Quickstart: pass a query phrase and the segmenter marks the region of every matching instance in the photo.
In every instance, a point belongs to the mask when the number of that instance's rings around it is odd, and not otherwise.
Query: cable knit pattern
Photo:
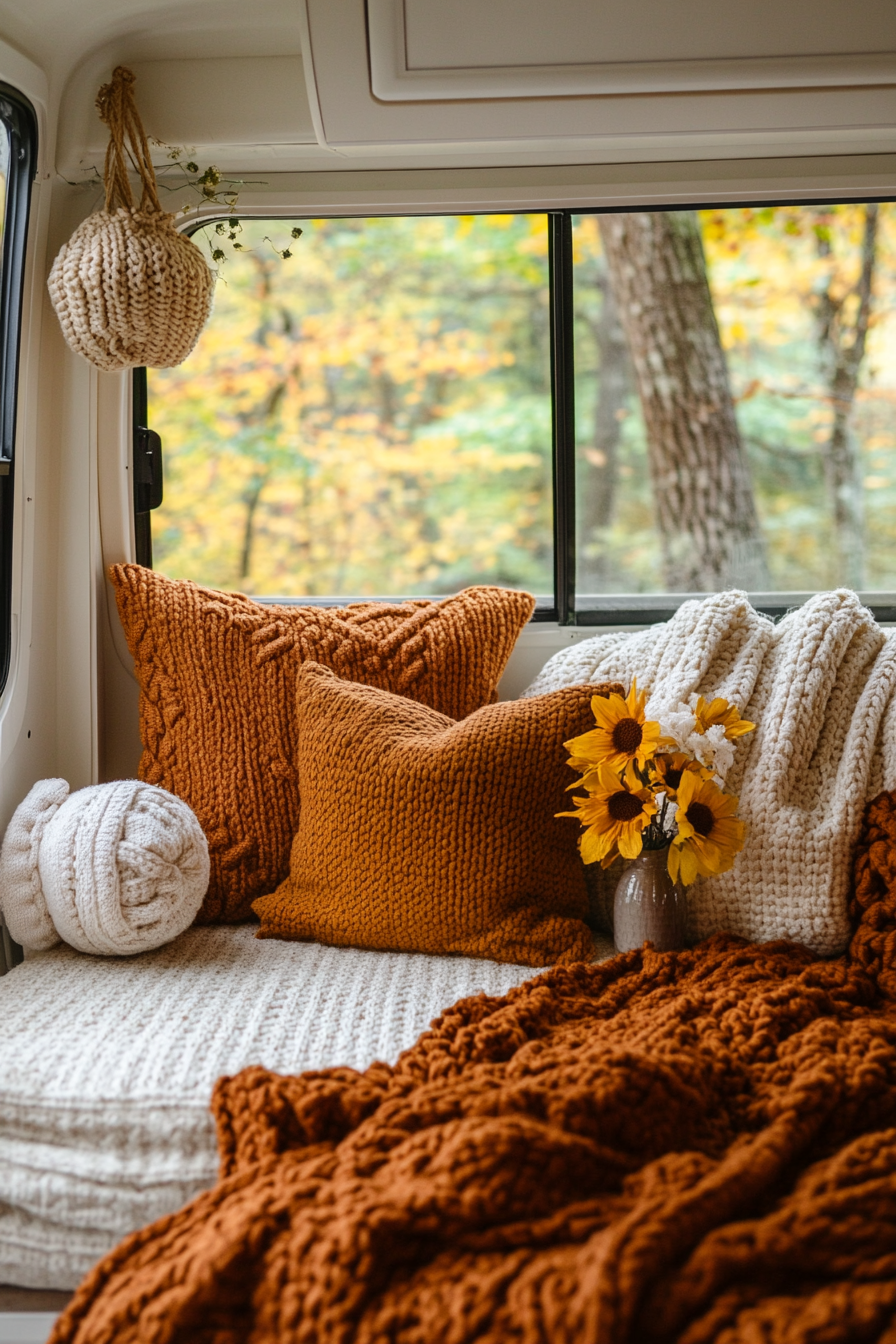
[[[529,968],[465,959],[377,953],[256,939],[252,928],[193,928],[166,947],[126,960],[88,958],[63,946],[32,957],[0,980],[0,1282],[37,1287],[72,1288],[95,1261],[131,1231],[174,1211],[214,1182],[218,1166],[209,1102],[216,1078],[254,1064],[287,1073],[339,1065],[363,1070],[377,1058],[393,1062],[448,1004],[470,993],[500,994],[532,973]]]
[[[162,789],[133,779],[87,787],[69,796],[47,826],[38,856],[41,883],[53,923],[64,941],[82,952],[106,955],[128,955],[158,947],[173,939],[193,922],[205,895],[209,872],[208,846],[196,817],[184,802]]]
[[[42,950],[61,940],[83,952],[105,955],[126,955],[155,948],[173,939],[193,922],[207,888],[209,869],[208,846],[195,815],[183,801],[163,790],[132,779],[92,786],[69,795],[65,780],[39,781],[13,815],[0,859],[0,907],[11,931],[27,949]]]
[[[555,814],[564,807],[570,775],[564,741],[588,728],[594,694],[610,694],[619,684],[563,690],[536,700],[506,702],[480,709],[459,723],[387,692],[342,681],[315,663],[301,668],[297,681],[297,766],[302,788],[302,807],[288,877],[277,891],[252,905],[262,922],[259,937],[310,938],[337,945],[436,953],[457,953],[537,966],[589,957],[592,938],[585,924],[588,900],[574,831]]]
[[[390,690],[458,719],[495,700],[497,685],[518,635],[535,607],[530,595],[492,587],[473,588],[440,602],[414,601],[398,604],[360,604],[343,609],[264,606],[242,595],[204,589],[186,581],[174,581],[134,564],[110,569],[122,622],[140,685],[141,777],[183,798],[196,812],[210,845],[211,877],[200,921],[237,921],[249,916],[253,899],[274,889],[287,875],[290,849],[299,821],[299,789],[293,760],[296,746],[295,681],[300,664],[311,659],[332,669],[339,677]]]
[[[826,956],[844,950],[851,934],[847,906],[851,859],[866,801],[881,789],[896,786],[896,639],[880,628],[854,594],[843,590],[817,596],[776,624],[756,613],[744,593],[732,592],[685,603],[671,621],[628,636],[615,633],[585,641],[555,655],[524,694],[533,696],[563,686],[615,677],[651,690],[648,712],[654,718],[695,692],[733,699],[758,730],[740,742],[727,785],[741,797],[740,814],[749,822],[748,842],[729,873],[697,881],[689,891],[691,933],[697,939],[723,929],[757,941],[789,937]]]

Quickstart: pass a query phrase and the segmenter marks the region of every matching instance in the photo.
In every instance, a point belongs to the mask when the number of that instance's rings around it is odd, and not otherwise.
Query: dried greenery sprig
[[[155,139],[154,144],[166,150],[169,163],[160,169],[156,176],[163,178],[169,168],[180,169],[181,179],[175,186],[166,186],[168,190],[179,189],[185,185],[194,190],[205,204],[219,204],[227,210],[228,219],[219,221],[214,225],[214,233],[220,239],[229,243],[235,252],[248,250],[238,239],[243,227],[236,214],[241,190],[244,186],[267,185],[263,182],[224,176],[214,164],[202,169],[193,157],[196,151],[185,146],[172,146]],[[219,265],[227,260],[227,255],[221,244],[207,238],[211,260]],[[267,235],[264,240],[282,260],[289,260],[293,254],[290,246],[280,247]],[[302,229],[296,225],[290,232],[290,239],[295,240],[302,236]],[[181,213],[188,214],[194,207],[189,202],[181,206]]]
[[[215,222],[212,229],[220,242],[209,236],[206,225],[197,230],[208,248],[210,260],[220,266],[228,259],[223,243],[228,243],[234,252],[250,251],[238,240],[243,227],[237,215],[241,189],[247,186],[265,186],[266,181],[227,177],[214,164],[201,169],[195,158],[196,147],[174,146],[153,137],[148,137],[151,144],[165,151],[168,162],[156,168],[157,187],[161,191],[171,192],[182,190],[185,186],[197,194],[201,203],[221,205],[229,218]],[[282,260],[288,260],[294,255],[290,243],[280,246],[268,235],[263,239]],[[104,178],[95,165],[90,168],[88,185],[101,186]],[[290,240],[294,242],[302,236],[303,231],[298,225],[290,229]],[[179,214],[188,215],[196,206],[189,201],[179,207]],[[71,186],[84,186],[84,182],[74,182],[64,179]],[[171,172],[177,172],[176,180],[171,180]]]

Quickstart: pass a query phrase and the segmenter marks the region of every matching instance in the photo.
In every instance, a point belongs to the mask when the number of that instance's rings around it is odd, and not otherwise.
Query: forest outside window
[[[153,547],[158,568],[205,584],[288,599],[440,595],[473,583],[495,583],[537,592],[541,617],[587,624],[659,618],[688,594],[745,587],[761,608],[778,614],[806,593],[843,584],[863,592],[883,617],[896,610],[896,204],[846,203],[585,214],[570,213],[242,222],[237,250],[223,263],[213,318],[185,365],[149,374],[149,418],[165,443],[166,500],[153,517]],[[214,225],[195,237],[216,247]]]
[[[165,443],[165,500],[153,517],[154,563],[167,574],[262,596],[327,597],[445,594],[479,582],[526,588],[549,597],[553,588],[548,232],[544,214],[493,217],[243,221],[238,250],[221,265],[213,316],[197,348],[182,367],[149,374],[149,421]]]

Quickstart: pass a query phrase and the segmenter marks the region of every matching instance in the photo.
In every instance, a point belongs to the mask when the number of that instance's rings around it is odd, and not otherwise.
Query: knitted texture
[[[599,636],[556,654],[524,695],[537,695],[563,686],[615,677],[651,690],[647,713],[655,718],[695,692],[732,699],[758,729],[739,742],[727,785],[740,796],[740,814],[750,826],[746,844],[729,873],[695,882],[688,892],[692,935],[699,939],[722,929],[758,941],[786,937],[828,956],[844,950],[851,935],[847,904],[852,859],[865,801],[884,788],[896,787],[896,640],[878,626],[853,592],[840,591],[816,596],[776,625],[755,612],[744,593],[731,592],[684,604],[672,620],[639,633]]]
[[[132,779],[93,786],[69,794],[65,780],[39,781],[14,814],[0,857],[0,907],[11,932],[27,949],[42,950],[61,940],[83,952],[105,955],[127,955],[155,948],[173,939],[193,922],[207,888],[209,865],[207,843],[194,814],[186,804],[168,792]]]
[[[124,67],[116,67],[112,82],[101,89],[96,106],[111,132],[105,167],[106,207],[85,219],[59,253],[48,277],[49,292],[68,345],[101,370],[114,371],[144,365],[160,369],[180,364],[194,347],[211,311],[215,280],[199,248],[174,228],[174,216],[161,210],[148,144],[133,101],[134,74]],[[127,154],[142,178],[143,191],[139,206],[133,202],[124,141],[128,140]]]
[[[59,944],[60,938],[49,912],[40,879],[38,857],[45,828],[70,793],[66,780],[55,778],[38,781],[14,813],[7,827],[0,852],[0,910],[13,939],[21,945],[35,951],[47,949]]]
[[[527,594],[489,587],[473,588],[441,602],[413,601],[400,604],[360,604],[345,609],[266,606],[241,595],[208,590],[184,581],[174,581],[135,565],[118,565],[109,570],[140,687],[141,778],[171,791],[192,806],[208,838],[211,858],[211,884],[199,920],[235,921],[248,917],[253,899],[274,889],[288,873],[290,847],[299,821],[299,788],[294,763],[296,736],[295,675],[305,659],[322,663],[344,678],[393,691],[457,719],[495,700],[497,684],[518,635],[534,609],[534,599]]]
[[[570,773],[563,744],[591,723],[591,697],[617,687],[578,688],[527,701],[512,701],[480,709],[459,722],[386,692],[342,681],[315,663],[302,667],[297,678],[297,763],[303,802],[288,876],[276,892],[253,902],[262,924],[259,936],[310,939],[332,944],[432,953],[454,953],[537,966],[589,957],[592,939],[584,921],[589,906],[574,831],[554,815],[564,807]]]
[[[854,862],[854,884],[850,901],[850,914],[855,930],[850,946],[850,959],[875,979],[882,993],[889,999],[896,1000],[896,795],[884,792],[867,806]]]
[[[70,1288],[126,1234],[175,1211],[215,1182],[219,1165],[209,1101],[217,1077],[256,1064],[286,1073],[340,1065],[362,1070],[378,1059],[393,1063],[447,1005],[471,993],[501,994],[531,974],[528,968],[460,958],[377,953],[255,938],[253,927],[192,928],[170,945],[133,958],[92,958],[64,946],[29,957],[0,982],[0,1283],[46,1288]]]
[[[174,216],[121,207],[113,211],[100,210],[83,221],[57,255],[48,278],[48,289],[65,338],[71,349],[105,372],[141,367],[164,368],[181,364],[194,348],[212,308],[214,279],[198,247],[174,228]]]
[[[219,1185],[184,1209],[126,1240],[88,1275],[51,1335],[51,1344],[500,1344],[714,1344],[846,1344],[894,1338],[896,1320],[896,1011],[869,973],[848,958],[827,962],[784,942],[755,947],[718,934],[692,952],[657,954],[646,948],[597,966],[559,967],[495,999],[480,995],[456,1003],[396,1063],[283,1077],[255,1067],[217,1083],[214,1101],[222,1163]],[[858,866],[862,927],[894,928],[896,799],[888,797],[872,808]],[[877,948],[891,976],[891,943]]]
[[[80,951],[106,955],[128,955],[155,948],[173,939],[193,922],[207,889],[209,871],[208,844],[195,816],[185,803],[166,791],[133,779],[88,787],[71,794],[47,826],[39,853],[39,875],[53,922],[64,941]]]

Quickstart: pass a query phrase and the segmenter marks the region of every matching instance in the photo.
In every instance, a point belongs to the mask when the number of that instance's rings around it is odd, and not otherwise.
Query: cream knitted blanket
[[[838,954],[846,947],[850,932],[847,909],[852,854],[865,802],[881,790],[896,788],[896,633],[882,630],[852,592],[841,590],[817,596],[776,624],[755,612],[744,593],[734,591],[685,603],[670,621],[633,634],[606,633],[555,654],[524,694],[530,696],[581,683],[615,679],[649,688],[648,717],[662,717],[693,693],[722,696],[736,703],[758,730],[739,742],[726,785],[741,796],[740,814],[749,824],[748,842],[729,873],[698,881],[689,889],[690,929],[696,939],[723,929],[756,941],[794,939],[822,955]]]

